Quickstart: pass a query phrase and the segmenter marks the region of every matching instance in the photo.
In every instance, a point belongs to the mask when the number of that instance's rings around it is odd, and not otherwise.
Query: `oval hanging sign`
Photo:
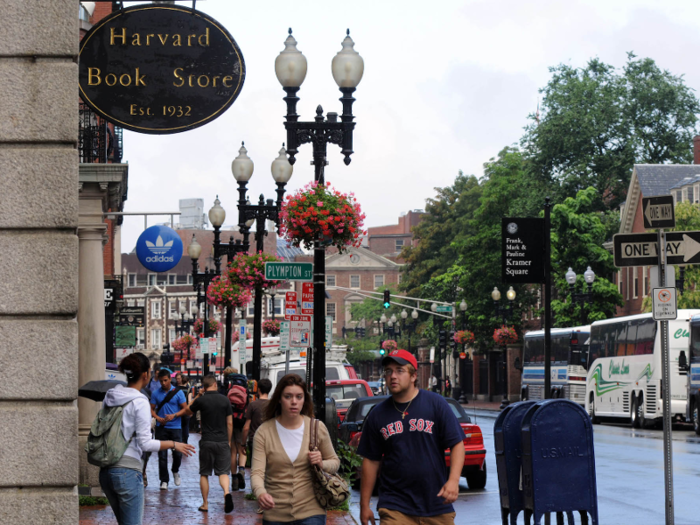
[[[165,272],[175,267],[182,258],[183,250],[183,243],[176,231],[166,226],[160,225],[156,225],[146,229],[139,237],[136,244],[136,253],[139,260],[144,267],[154,272]]]
[[[116,11],[98,22],[83,38],[80,49],[79,80],[81,98],[97,113],[117,126],[137,132],[152,134],[168,134],[186,131],[206,124],[219,116],[230,107],[241,91],[245,78],[245,65],[241,51],[230,33],[218,22],[204,13],[184,7],[147,4]]]

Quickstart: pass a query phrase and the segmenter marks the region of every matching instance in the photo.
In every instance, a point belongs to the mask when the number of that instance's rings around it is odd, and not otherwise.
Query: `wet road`
[[[636,430],[624,425],[603,424],[594,426],[599,515],[601,524],[625,524],[664,525],[664,508],[663,434],[661,430]],[[688,426],[676,426],[673,431],[673,440],[675,525],[696,525],[700,523],[700,440]],[[499,500],[493,440],[493,426],[498,412],[476,411],[477,422],[482,428],[487,450],[488,481],[485,489],[473,491],[468,489],[465,478],[461,479],[459,500],[455,503],[456,524],[501,525]],[[350,510],[359,524],[359,491],[354,491]],[[467,410],[473,418],[474,411]],[[523,523],[522,515],[517,523]],[[376,509],[376,499],[372,505]]]

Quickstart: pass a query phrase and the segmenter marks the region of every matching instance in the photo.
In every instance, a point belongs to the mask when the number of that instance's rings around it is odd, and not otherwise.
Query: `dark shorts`
[[[231,454],[231,449],[227,442],[200,442],[200,450],[199,455],[200,467],[199,472],[201,476],[211,476],[213,470],[216,476],[230,474]]]

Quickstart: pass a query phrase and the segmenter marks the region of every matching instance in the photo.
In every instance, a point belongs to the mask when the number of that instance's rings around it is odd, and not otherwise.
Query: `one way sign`
[[[658,264],[657,233],[641,233],[639,234],[618,234],[613,236],[614,246],[614,263],[616,267],[641,266],[654,266]],[[687,265],[700,264],[700,231],[693,231],[689,232],[666,232],[666,246],[667,264],[674,265]]]
[[[662,196],[643,198],[642,203],[644,226],[646,229],[657,228],[675,228],[675,214],[673,197],[670,195]]]

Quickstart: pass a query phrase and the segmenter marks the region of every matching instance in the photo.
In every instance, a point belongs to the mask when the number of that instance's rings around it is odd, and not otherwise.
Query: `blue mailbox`
[[[526,520],[530,514],[534,515],[534,524],[539,525],[542,516],[554,512],[558,513],[557,522],[563,524],[563,513],[567,514],[569,523],[574,524],[573,512],[580,512],[582,524],[587,524],[590,513],[593,525],[598,525],[597,494],[593,434],[590,418],[585,409],[576,403],[565,399],[552,399],[538,402],[529,408],[522,419],[522,481]]]
[[[494,432],[495,450],[501,507],[502,525],[507,525],[509,513],[511,525],[516,525],[518,514],[525,509],[523,495],[520,483],[522,464],[522,450],[521,427],[522,419],[529,408],[537,402],[534,401],[525,401],[509,405],[501,412],[495,423]]]

